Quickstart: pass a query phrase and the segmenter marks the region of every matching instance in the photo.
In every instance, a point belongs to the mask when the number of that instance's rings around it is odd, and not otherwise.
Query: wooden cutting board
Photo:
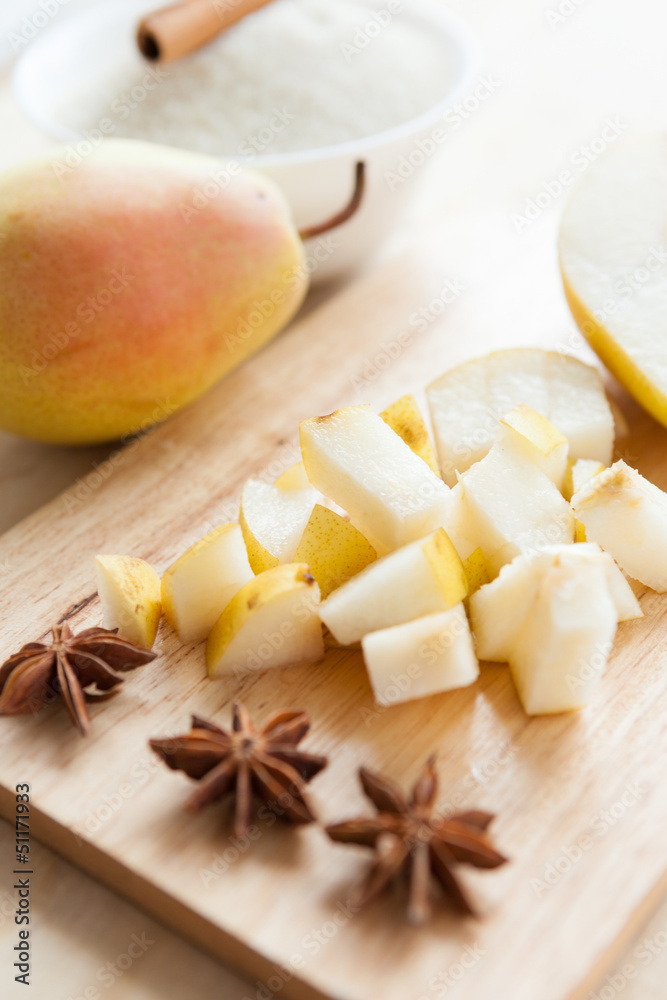
[[[445,996],[462,978],[466,1000],[584,997],[667,885],[666,798],[663,791],[667,748],[667,673],[664,668],[667,599],[638,588],[645,619],[622,625],[608,674],[593,705],[578,715],[530,719],[521,711],[505,666],[486,666],[474,687],[384,710],[375,709],[359,653],[332,649],[321,664],[217,682],[206,680],[202,647],[182,647],[165,624],[159,631],[157,661],[130,676],[117,697],[95,708],[91,736],[83,741],[55,706],[34,718],[0,719],[0,811],[13,819],[14,786],[26,780],[32,784],[33,832],[51,846],[197,943],[288,997],[405,1000]],[[434,235],[312,307],[288,332],[187,411],[124,450],[4,536],[0,545],[1,658],[65,618],[77,629],[100,623],[92,560],[96,552],[124,552],[147,558],[160,571],[197,538],[236,515],[239,490],[249,473],[272,479],[295,460],[298,420],[359,401],[382,407],[404,391],[416,391],[451,364],[495,347],[530,343],[579,349],[553,264],[553,234],[539,228],[508,255],[499,237],[506,220],[477,219],[468,211],[441,236]],[[494,839],[513,862],[496,872],[464,874],[485,915],[482,921],[459,921],[439,904],[432,925],[418,931],[405,923],[400,891],[357,914],[345,907],[349,889],[369,864],[366,851],[332,845],[318,826],[295,830],[278,825],[265,829],[251,847],[233,842],[224,806],[191,818],[182,808],[191,784],[159,763],[148,748],[148,738],[186,732],[193,710],[227,725],[233,699],[241,698],[258,719],[281,707],[304,707],[314,720],[307,747],[331,757],[330,765],[311,785],[311,797],[324,823],[368,810],[354,775],[361,763],[382,770],[406,784],[415,778],[429,752],[439,752],[442,809],[478,806],[498,813]],[[667,485],[664,432],[615,389],[630,427],[618,451],[663,488]],[[437,303],[448,280],[461,290],[442,310]],[[522,294],[535,308],[506,307]],[[415,313],[425,309],[429,320],[418,330]],[[268,996],[259,985],[248,996]]]

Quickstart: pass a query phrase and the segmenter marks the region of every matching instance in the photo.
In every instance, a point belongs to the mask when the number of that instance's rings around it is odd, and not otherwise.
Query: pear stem
[[[347,206],[324,222],[301,230],[298,233],[303,241],[323,234],[345,223],[355,215],[361,206],[364,197],[366,185],[366,165],[364,161],[356,162],[355,173],[355,187],[351,198]]]

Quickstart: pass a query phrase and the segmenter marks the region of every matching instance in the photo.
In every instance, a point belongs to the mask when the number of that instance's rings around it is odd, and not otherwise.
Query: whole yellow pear
[[[308,287],[302,245],[281,192],[268,180],[234,163],[146,143],[109,139],[77,166],[68,166],[65,148],[59,148],[0,177],[0,428],[46,442],[77,444],[106,441],[138,432],[189,403],[276,334],[298,310]]]

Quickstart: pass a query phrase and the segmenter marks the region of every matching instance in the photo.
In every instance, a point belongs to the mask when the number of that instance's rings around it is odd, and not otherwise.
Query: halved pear
[[[513,407],[523,403],[541,414],[568,439],[570,458],[594,458],[606,465],[611,461],[614,436],[614,421],[598,371],[575,358],[561,353],[529,348],[501,350],[461,365],[446,373],[428,387],[427,392],[441,473],[446,483],[453,486],[459,473],[463,472],[486,455],[496,439],[497,422]]]
[[[121,636],[149,650],[155,641],[161,613],[160,578],[152,566],[142,559],[124,555],[101,554],[95,558],[98,593],[103,607],[103,626],[109,629],[117,629]]]
[[[304,490],[309,489],[311,485],[307,476],[304,464],[301,461],[294,464],[284,471],[275,481],[274,485],[283,489],[296,490]]]
[[[320,498],[318,492],[310,487],[306,489],[285,488],[256,479],[250,479],[245,483],[242,494],[239,519],[247,549],[250,565],[254,573],[260,573],[281,563],[290,563],[294,558],[296,549],[315,504]]]
[[[539,592],[516,638],[509,661],[512,674],[522,706],[528,715],[559,713],[584,707],[591,699],[605,671],[617,626],[617,611],[607,585],[604,568],[595,561],[552,565],[543,577]]]
[[[368,634],[362,640],[363,655],[377,704],[387,706],[470,685],[479,677],[479,666],[474,650],[466,613],[460,602],[451,609]]]
[[[525,404],[520,404],[512,409],[500,421],[497,440],[501,447],[511,450],[535,463],[561,491],[568,463],[568,454],[569,446],[567,438],[550,423],[547,419]]]
[[[243,674],[249,671],[317,661],[325,654],[321,624],[317,611],[319,600],[319,587],[306,564],[287,564],[274,567],[254,577],[233,597],[216,622],[209,636],[206,648],[207,666],[211,679],[232,673]]]
[[[356,406],[336,411],[330,415],[304,420],[300,426],[302,456],[310,482],[349,513],[350,519],[381,555],[435,530],[442,522],[444,505],[448,494],[448,488],[391,428],[367,406]]]
[[[667,591],[667,495],[623,461],[619,461],[586,483],[572,498],[572,505],[577,517],[584,524],[587,540],[596,542],[611,555],[627,574],[660,593]]]
[[[496,444],[485,457],[460,476],[465,500],[471,516],[475,538],[483,551],[490,574],[496,575],[504,564],[512,561],[517,555],[552,544],[571,543],[574,539],[574,516],[570,507],[554,484],[536,464],[515,451]]]
[[[295,560],[308,565],[319,586],[321,599],[325,600],[331,593],[377,559],[377,552],[356,528],[337,513],[317,503],[312,512],[296,551]]]
[[[461,602],[467,595],[467,582],[460,558],[444,530],[440,529],[428,537],[409,544],[379,559],[330,595],[320,608],[320,617],[339,644],[348,645],[358,641],[369,632],[382,629],[433,613],[446,610]]]
[[[166,618],[184,643],[199,642],[207,637],[221,612],[241,587],[253,577],[241,528],[237,523],[227,523],[213,530],[183,553],[163,574],[161,585],[161,601]]]
[[[432,471],[440,478],[440,473],[436,454],[420,409],[414,396],[407,393],[381,412],[380,416],[419,457],[423,459]]]
[[[618,139],[603,155],[588,167],[569,199],[562,218],[559,242],[561,269],[566,297],[579,328],[610,371],[655,418],[667,426],[667,254],[665,231],[667,216],[667,132],[646,132]],[[582,457],[598,457],[607,465],[602,455],[590,454]]]

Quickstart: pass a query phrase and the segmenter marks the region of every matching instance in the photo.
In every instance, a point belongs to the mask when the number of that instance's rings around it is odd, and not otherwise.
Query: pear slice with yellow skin
[[[370,542],[379,554],[384,554],[424,536],[442,524],[447,512],[448,489],[442,481],[368,405],[342,408],[328,415],[304,420],[300,425],[301,450],[308,477],[315,487],[348,513],[351,521]]]
[[[101,554],[95,557],[98,592],[102,604],[104,628],[117,629],[122,637],[149,650],[155,641],[161,613],[160,578],[152,566],[140,558],[122,555]]]
[[[621,460],[588,481],[573,497],[571,502],[577,518],[584,525],[587,539],[597,543],[611,555],[625,573],[659,593],[667,592],[667,494]]]
[[[161,585],[161,599],[165,616],[183,643],[198,642],[207,637],[220,614],[239,589],[253,577],[241,528],[237,523],[227,523],[213,530],[183,553],[163,574]]]
[[[380,416],[419,457],[423,459],[432,471],[440,478],[440,472],[437,457],[424,420],[415,398],[410,394],[406,394],[397,400],[382,412]]]
[[[502,447],[509,448],[533,462],[547,475],[558,489],[562,490],[567,467],[569,446],[567,438],[544,417],[534,409],[524,404],[519,404],[503,417],[500,422],[497,439]]]
[[[565,295],[576,323],[604,364],[646,410],[667,426],[667,253],[665,249],[665,224],[667,217],[667,132],[645,132],[622,138],[589,167],[571,194],[563,215],[559,239],[560,263]]]
[[[468,597],[491,581],[483,551],[479,546],[469,557],[462,562],[468,585]]]
[[[322,627],[318,614],[319,588],[307,564],[295,563],[276,566],[256,576],[242,587],[220,615],[209,636],[206,648],[206,658],[210,678],[215,678],[232,674],[242,676],[253,670],[261,670],[294,664],[318,661],[324,654]]]
[[[274,485],[282,489],[291,490],[305,490],[311,487],[304,464],[301,460],[287,469],[275,480]]]
[[[377,552],[364,536],[348,521],[337,513],[317,503],[313,509],[296,552],[294,561],[307,563],[320,588],[321,599],[325,600],[331,593],[377,559]]]
[[[254,573],[260,573],[279,564],[293,561],[296,550],[315,503],[321,496],[311,487],[304,489],[288,489],[256,479],[248,479],[242,492],[239,520],[247,549],[250,565]]]
[[[570,501],[573,495],[589,481],[593,477],[603,471],[605,467],[602,463],[595,460],[587,459],[581,459],[574,461],[568,460],[568,464],[563,484],[562,491],[563,495],[566,500]]]
[[[614,441],[614,421],[599,371],[567,354],[535,348],[512,348],[493,352],[453,368],[426,388],[432,426],[443,481],[453,486],[461,474],[485,457],[496,440],[497,422],[513,407],[523,403],[541,414],[568,439],[570,456],[576,458],[595,458],[607,464],[611,461]]]
[[[425,538],[420,539],[390,553],[369,566],[331,594],[320,608],[320,616],[336,641],[344,645],[351,645],[370,632],[380,630],[431,614],[447,610],[462,601],[467,596],[468,586],[462,562],[446,532],[441,528]]]

